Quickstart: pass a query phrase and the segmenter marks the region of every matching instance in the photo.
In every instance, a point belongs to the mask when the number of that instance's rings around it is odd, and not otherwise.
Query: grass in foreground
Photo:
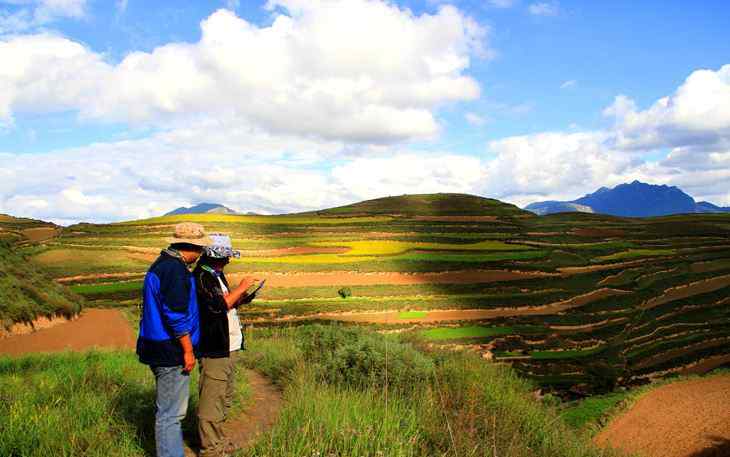
[[[71,456],[113,456],[118,457],[154,455],[154,379],[149,369],[138,362],[132,352],[89,352],[46,355],[33,355],[18,359],[0,358],[0,455],[20,457]],[[249,388],[244,378],[239,375],[234,415],[241,411],[250,396]],[[191,379],[190,413],[195,410],[197,403],[197,369]],[[187,425],[188,433],[195,429],[194,414],[189,414]]]

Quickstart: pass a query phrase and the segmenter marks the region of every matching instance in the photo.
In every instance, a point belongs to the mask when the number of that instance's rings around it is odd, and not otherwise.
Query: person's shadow
[[[724,437],[714,436],[708,436],[713,442],[712,446],[691,454],[687,457],[730,457],[730,440]]]
[[[131,425],[136,432],[138,440],[147,456],[156,456],[155,437],[155,391],[148,386],[131,384],[121,391],[116,405],[124,420]]]

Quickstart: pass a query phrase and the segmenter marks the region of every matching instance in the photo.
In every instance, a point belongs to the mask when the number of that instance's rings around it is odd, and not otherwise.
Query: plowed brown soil
[[[725,275],[676,287],[665,290],[663,294],[655,298],[649,300],[642,304],[642,309],[650,309],[672,301],[686,298],[705,293],[712,292],[730,286],[730,275]]]
[[[436,284],[464,284],[519,280],[531,278],[557,276],[553,274],[540,272],[529,272],[498,270],[474,270],[469,271],[432,272],[422,273],[379,272],[367,273],[346,271],[332,272],[294,273],[268,272],[235,273],[227,275],[234,282],[245,276],[250,276],[267,280],[267,287],[335,286],[351,285]]]
[[[595,439],[596,444],[605,447],[611,447],[646,457],[730,457],[730,374],[701,379],[679,382],[658,388],[642,397],[629,411],[613,420]]]
[[[56,278],[55,281],[60,283],[83,282],[90,281],[98,279],[120,279],[129,278],[140,277],[144,276],[144,272],[127,272],[123,273],[104,273],[81,275],[70,276],[66,277]]]
[[[67,350],[83,350],[93,347],[116,348],[134,348],[136,338],[128,322],[120,311],[108,309],[90,309],[82,312],[79,318],[53,327],[39,330],[29,334],[12,336],[3,339],[0,345],[0,354],[13,356],[41,352],[57,352]]]
[[[59,229],[52,227],[39,227],[33,228],[26,229],[21,232],[27,239],[33,242],[40,242],[48,240],[53,238],[59,233]]]
[[[433,221],[456,222],[485,222],[498,221],[498,216],[478,215],[473,216],[413,216],[412,219],[422,221]]]

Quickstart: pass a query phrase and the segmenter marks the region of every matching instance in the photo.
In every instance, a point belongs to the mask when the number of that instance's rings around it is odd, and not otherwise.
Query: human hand
[[[183,357],[184,365],[183,372],[188,373],[192,372],[196,362],[194,353],[191,351],[189,351],[184,352]]]

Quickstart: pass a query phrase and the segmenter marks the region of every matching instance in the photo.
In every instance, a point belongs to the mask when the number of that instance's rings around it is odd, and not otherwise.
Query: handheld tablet
[[[266,281],[264,278],[258,285],[250,294],[247,295],[252,296],[253,296],[265,286]]]

